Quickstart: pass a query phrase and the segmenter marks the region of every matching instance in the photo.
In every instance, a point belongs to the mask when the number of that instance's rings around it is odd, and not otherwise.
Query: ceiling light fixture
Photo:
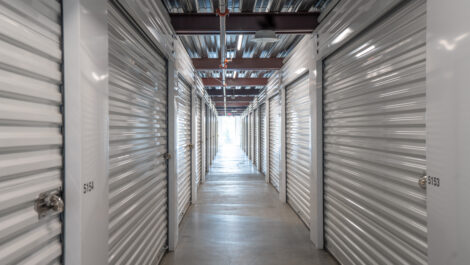
[[[278,39],[274,31],[270,30],[258,30],[260,31],[256,31],[255,36],[252,40],[253,42],[264,43],[270,43],[279,41],[279,37]]]
[[[242,49],[241,48],[243,37],[244,36],[240,34],[238,38],[237,49],[238,50]]]

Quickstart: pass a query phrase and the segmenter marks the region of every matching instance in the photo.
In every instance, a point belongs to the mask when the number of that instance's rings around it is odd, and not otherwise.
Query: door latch
[[[191,149],[195,148],[194,147],[194,145],[192,144],[188,144],[188,147]]]
[[[53,192],[49,192],[41,193],[35,202],[35,209],[38,214],[38,218],[40,219],[49,215],[53,213],[59,213],[63,212],[64,208],[64,203],[60,195],[60,191],[51,191]]]
[[[426,189],[426,188],[428,177],[426,174],[424,177],[423,175],[420,179],[419,177],[418,183],[421,188]]]
[[[166,153],[163,155],[165,157],[163,158],[167,160],[171,159],[171,154],[170,153]]]

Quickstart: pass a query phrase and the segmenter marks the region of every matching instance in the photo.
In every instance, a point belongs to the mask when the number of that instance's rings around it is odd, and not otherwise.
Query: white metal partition
[[[109,264],[141,264],[158,263],[166,249],[167,239],[167,165],[164,155],[167,151],[167,64],[163,57],[141,36],[133,25],[111,3],[108,8],[109,56],[110,73],[109,80],[109,183]]]
[[[266,174],[266,123],[266,103],[264,103],[259,107],[260,113],[260,162],[261,166],[260,164],[261,173]]]
[[[427,264],[427,225],[426,192],[418,183],[426,170],[426,133],[425,116],[426,98],[425,75],[425,40],[426,10],[425,1],[406,1],[402,5],[324,61],[324,92],[323,99],[324,121],[324,183],[325,239],[326,247],[342,264]]]
[[[254,119],[254,157],[253,161],[256,167],[259,167],[259,124],[259,112],[258,108],[254,111],[253,112],[254,116],[253,121]]]
[[[279,191],[280,173],[280,167],[281,145],[281,96],[282,95],[278,94],[269,99],[269,163],[269,170],[270,174],[269,179],[271,184]]]
[[[199,183],[202,178],[202,162],[203,164],[202,157],[202,103],[202,99],[198,96],[197,95],[195,100],[196,130],[196,135],[194,136],[196,139],[196,163],[195,167],[196,177],[196,185],[200,184]]]
[[[308,227],[310,226],[310,182],[311,152],[310,148],[311,144],[310,110],[309,83],[308,74],[304,74],[291,84],[286,87],[286,186],[287,202],[293,208]]]
[[[191,155],[191,88],[183,78],[179,77],[177,84],[178,89],[176,99],[176,116],[177,148],[177,155],[176,159],[177,167],[177,176],[178,182],[177,186],[178,196],[178,223],[180,223],[184,216],[191,202]]]
[[[62,59],[62,27],[61,6],[59,2],[53,1],[49,3],[24,1],[1,1],[0,6],[0,162],[0,264],[59,264],[62,253],[62,245],[61,241],[62,223],[58,213],[53,211],[40,218],[35,210],[35,200],[42,194],[55,193],[59,198],[63,183],[62,130],[62,95],[61,91],[62,77],[61,67]]]

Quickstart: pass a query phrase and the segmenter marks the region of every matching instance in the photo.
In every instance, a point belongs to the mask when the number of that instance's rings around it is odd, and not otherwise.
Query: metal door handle
[[[424,177],[423,175],[420,179],[419,177],[418,183],[421,188],[426,189],[426,188],[428,177],[426,174]]]
[[[35,202],[35,209],[38,213],[38,218],[42,218],[46,216],[51,212],[55,213],[59,213],[63,212],[64,208],[64,203],[60,195],[60,191],[52,191],[54,192],[49,192],[40,194],[38,198]]]

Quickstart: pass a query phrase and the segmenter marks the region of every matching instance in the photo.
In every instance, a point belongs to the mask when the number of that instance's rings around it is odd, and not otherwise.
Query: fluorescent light
[[[356,57],[360,57],[368,53],[374,49],[376,48],[374,47],[376,46],[372,45],[370,46],[357,54],[356,53]]]
[[[336,44],[342,41],[348,37],[353,31],[351,28],[347,28],[337,36],[332,42],[332,44]]]
[[[237,50],[240,50],[241,48],[242,41],[243,39],[243,35],[240,34],[238,40],[237,46]]]

